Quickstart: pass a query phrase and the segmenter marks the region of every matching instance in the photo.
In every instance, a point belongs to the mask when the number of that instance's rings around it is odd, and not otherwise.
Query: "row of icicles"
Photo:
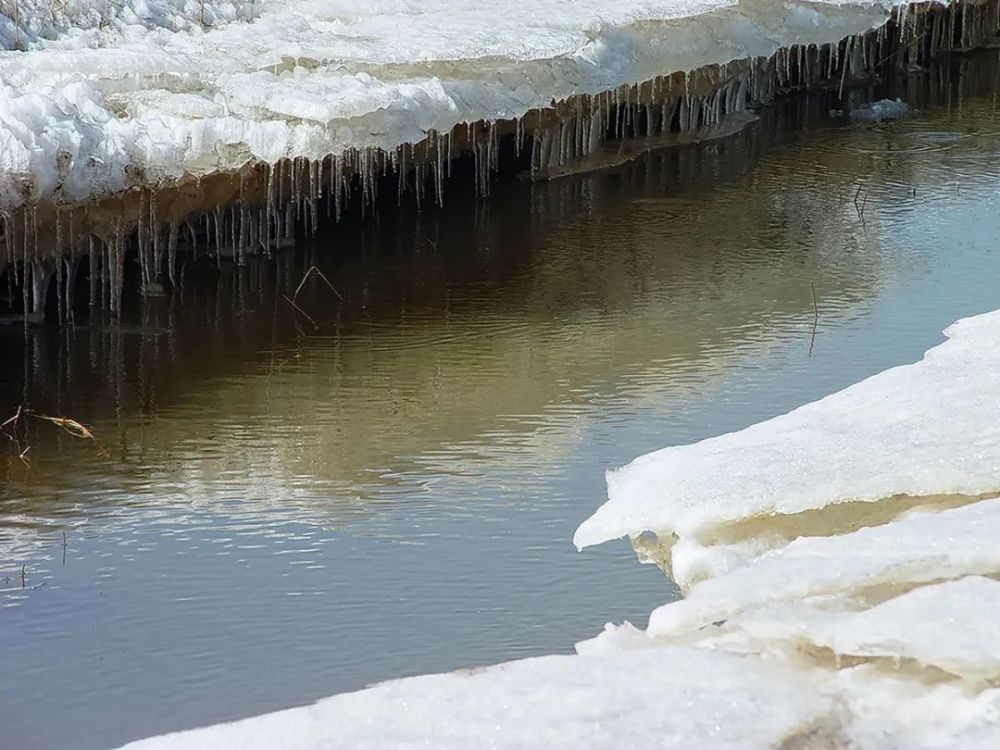
[[[519,157],[531,132],[530,173],[538,179],[602,149],[608,142],[695,130],[721,123],[726,115],[769,102],[783,90],[821,85],[844,85],[889,63],[903,67],[926,64],[927,57],[956,47],[971,48],[993,39],[1000,25],[1000,1],[963,2],[947,10],[926,5],[896,9],[893,22],[833,44],[795,45],[778,50],[774,55],[712,66],[681,76],[665,76],[594,95],[578,95],[545,110],[535,110],[516,120],[460,125],[450,133],[430,132],[421,144],[404,144],[390,151],[376,148],[355,149],[320,160],[289,158],[240,175],[239,189],[231,203],[188,218],[160,217],[157,190],[141,190],[136,212],[112,222],[112,230],[99,236],[75,230],[74,216],[89,209],[57,210],[54,247],[67,252],[38,248],[37,209],[31,206],[0,217],[10,297],[19,286],[26,319],[41,317],[52,275],[57,279],[59,320],[69,320],[75,305],[76,276],[83,257],[89,258],[89,304],[120,314],[126,255],[136,253],[144,293],[153,294],[177,282],[177,255],[181,249],[196,257],[203,251],[220,263],[224,256],[243,266],[250,256],[294,243],[299,230],[312,237],[320,226],[321,214],[339,221],[351,195],[359,195],[362,218],[380,201],[379,190],[394,173],[398,203],[411,191],[419,208],[429,197],[438,207],[444,204],[444,183],[451,176],[454,141],[464,141],[464,151],[472,153],[477,194],[488,195],[492,176],[499,170],[501,133],[513,136],[514,153]]]

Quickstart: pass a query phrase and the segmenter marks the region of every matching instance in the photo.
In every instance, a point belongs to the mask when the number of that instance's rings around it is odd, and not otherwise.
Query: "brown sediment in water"
[[[56,275],[60,314],[72,309],[80,260],[88,258],[90,306],[120,314],[125,257],[134,253],[140,263],[142,292],[155,294],[176,281],[176,254],[203,250],[219,259],[227,256],[242,265],[248,256],[291,244],[299,233],[311,237],[328,217],[337,220],[349,207],[369,216],[384,200],[399,203],[411,193],[417,203],[443,204],[445,183],[458,159],[472,157],[476,192],[488,196],[493,175],[501,171],[522,171],[533,180],[546,180],[620,165],[656,148],[691,145],[731,135],[755,122],[754,112],[780,96],[798,91],[847,88],[875,77],[919,71],[940,55],[994,46],[1000,26],[1000,0],[972,0],[955,4],[918,3],[894,9],[885,25],[829,44],[797,44],[781,48],[771,57],[755,57],[662,75],[593,95],[581,93],[518,119],[462,123],[447,133],[429,132],[425,140],[391,149],[354,149],[319,160],[285,159],[273,164],[253,162],[240,169],[130,190],[81,205],[40,204],[25,206],[0,217],[0,271],[9,267],[26,319],[41,320],[52,275]]]

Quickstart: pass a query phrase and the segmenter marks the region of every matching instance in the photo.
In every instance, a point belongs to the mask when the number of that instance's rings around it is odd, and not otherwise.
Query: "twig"
[[[809,356],[811,357],[813,352],[816,334],[817,330],[819,313],[815,286],[815,282],[811,282],[811,291],[814,310],[814,319],[810,341]]]
[[[110,453],[87,426],[71,418],[65,417],[55,417],[28,411],[28,415],[39,420],[46,421],[60,427],[73,436],[79,438],[93,441],[104,458],[110,458]]]
[[[0,431],[6,431],[7,427],[11,425],[11,432],[16,434],[17,426],[23,413],[23,405],[19,405],[16,413],[0,425]]]
[[[319,276],[338,297],[343,302],[344,298],[323,273],[315,266],[311,266],[305,273],[293,296],[293,300],[297,300],[298,295],[302,289],[309,277],[314,273]]]
[[[286,295],[282,295],[285,300],[297,311],[305,317],[313,326],[317,330],[319,330],[319,327],[313,319],[292,299]]]
[[[319,326],[315,321],[302,307],[297,304],[297,300],[299,295],[310,276],[316,273],[343,303],[344,298],[323,273],[315,266],[310,266],[306,271],[303,277],[291,298],[286,295],[282,295],[287,302],[313,325],[314,329],[319,330]]]
[[[859,185],[854,198],[854,204],[858,217],[862,224],[863,231],[867,233],[866,223],[865,221],[864,212],[868,196],[868,191],[864,190],[864,196],[860,205],[858,200],[864,186],[864,182],[858,184]]]

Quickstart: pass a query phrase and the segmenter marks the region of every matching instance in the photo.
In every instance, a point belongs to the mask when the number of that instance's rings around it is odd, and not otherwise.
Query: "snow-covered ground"
[[[0,0],[0,83],[0,212],[41,201],[72,203],[137,186],[150,187],[186,177],[233,170],[252,162],[272,163],[287,156],[320,159],[353,148],[390,148],[423,140],[429,131],[447,132],[462,122],[516,118],[574,94],[593,94],[678,71],[755,56],[768,56],[791,43],[827,43],[871,29],[885,21],[890,3],[757,0],[502,0],[484,4],[455,0],[189,0]]]
[[[1000,497],[990,496],[1000,489],[1000,311],[960,321],[947,329],[948,341],[929,351],[920,362],[881,373],[839,393],[737,433],[644,456],[609,478],[610,501],[581,526],[578,539],[585,543],[653,530],[662,536],[659,562],[693,571],[692,558],[705,563],[685,581],[686,597],[653,611],[645,631],[624,622],[577,646],[577,655],[531,659],[472,671],[399,680],[266,716],[140,741],[128,747],[138,750],[183,748],[530,747],[868,748],[993,748],[1000,734],[1000,631],[995,614],[1000,604]]]

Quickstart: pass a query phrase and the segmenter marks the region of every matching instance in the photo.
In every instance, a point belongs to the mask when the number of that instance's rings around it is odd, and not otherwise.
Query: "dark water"
[[[956,318],[1000,307],[1000,115],[994,90],[962,65],[947,71],[948,96],[933,95],[906,121],[863,128],[825,122],[822,105],[784,108],[759,131],[704,150],[662,153],[621,171],[545,185],[503,184],[488,203],[456,195],[453,206],[421,216],[387,215],[269,264],[189,274],[174,298],[138,305],[123,326],[82,321],[74,330],[0,328],[0,421],[24,400],[39,412],[87,422],[110,455],[39,420],[32,421],[26,464],[12,445],[0,445],[0,746],[5,748],[108,747],[142,736],[265,712],[392,677],[562,651],[611,620],[636,620],[677,594],[656,569],[638,565],[626,542],[578,553],[570,542],[574,529],[604,498],[603,471],[650,450],[736,429],[824,395],[890,365],[913,360]],[[313,280],[299,299],[318,331],[284,301],[314,259],[345,299]]]

